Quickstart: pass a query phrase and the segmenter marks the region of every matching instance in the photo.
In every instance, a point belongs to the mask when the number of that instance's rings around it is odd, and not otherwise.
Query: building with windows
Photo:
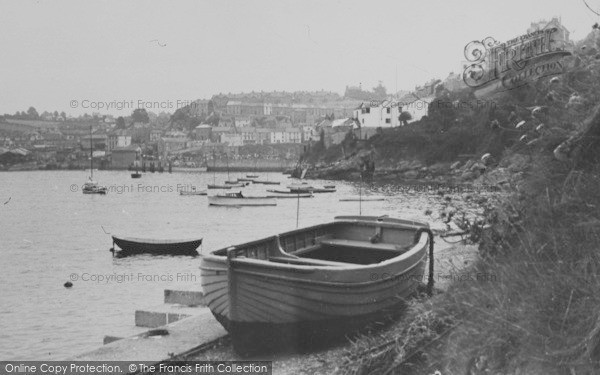
[[[400,114],[398,102],[394,101],[386,101],[388,100],[377,103],[373,103],[363,102],[359,107],[354,110],[354,118],[356,118],[362,128],[387,128],[400,126],[399,116]]]
[[[112,132],[108,134],[107,139],[107,150],[110,151],[117,148],[123,148],[131,145],[132,140],[132,136],[127,130],[123,129],[119,129]]]

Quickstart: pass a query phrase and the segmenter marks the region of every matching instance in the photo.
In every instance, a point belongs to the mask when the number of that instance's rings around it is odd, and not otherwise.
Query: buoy
[[[543,124],[539,124],[536,128],[535,130],[538,132],[541,132],[545,127],[546,126],[542,123]]]
[[[481,158],[481,161],[484,162],[490,158],[491,156],[491,154],[489,153],[484,154]]]
[[[64,287],[67,288],[71,288],[73,285],[73,283],[69,281],[68,281],[64,283]]]
[[[550,81],[551,84],[559,83],[560,81],[561,80],[557,77],[553,77]]]
[[[522,127],[522,126],[527,122],[523,120],[521,121],[516,125],[516,129],[518,129]]]
[[[522,136],[521,136],[519,140],[521,142],[527,142],[528,140],[528,138],[526,134]]]

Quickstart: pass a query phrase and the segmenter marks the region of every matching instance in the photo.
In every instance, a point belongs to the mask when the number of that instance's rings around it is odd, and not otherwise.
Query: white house
[[[221,143],[226,143],[230,145],[228,146],[241,146],[245,143],[243,139],[242,134],[236,133],[223,133],[221,136]]]
[[[282,129],[273,129],[270,133],[270,143],[302,143],[302,133],[301,129],[297,128],[284,128]]]
[[[431,103],[435,100],[435,96],[431,96],[420,98],[411,94],[409,94],[402,98],[398,103],[398,107],[400,112],[409,112],[412,118],[407,122],[412,122],[420,120],[424,116],[428,115],[429,107]]]
[[[358,108],[354,110],[354,118],[356,118],[362,128],[387,128],[400,126],[399,115],[400,114],[397,102],[387,100],[377,103],[371,103],[363,102]]]
[[[109,151],[118,148],[122,148],[130,146],[132,142],[132,136],[127,130],[123,129],[118,130],[114,131],[108,135],[108,142],[107,146]]]

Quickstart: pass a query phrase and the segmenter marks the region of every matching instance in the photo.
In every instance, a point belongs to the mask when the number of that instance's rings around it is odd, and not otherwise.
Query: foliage
[[[150,120],[147,111],[143,108],[137,108],[135,109],[134,109],[131,116],[132,120],[135,124],[137,122],[144,123],[149,123]]]
[[[343,372],[360,373],[431,373],[435,372],[477,374],[505,373],[557,374],[561,373],[594,374],[600,371],[600,256],[597,251],[600,240],[600,123],[600,60],[579,45],[580,51],[564,61],[566,67],[563,76],[543,79],[532,86],[510,91],[496,97],[497,107],[482,113],[475,111],[462,120],[482,129],[491,121],[495,124],[480,141],[490,147],[495,143],[503,143],[505,160],[519,153],[528,155],[531,161],[522,178],[509,190],[510,195],[487,212],[487,227],[480,235],[481,259],[470,272],[487,277],[453,284],[448,291],[419,306],[410,308],[402,321],[383,334],[381,340],[369,336],[361,337],[347,356]],[[451,144],[459,145],[458,135],[465,130],[449,121],[456,114],[445,110],[431,113],[430,138],[421,132],[413,132],[411,141],[435,142],[433,135],[444,130]],[[600,38],[596,29],[583,43],[600,47]],[[447,322],[441,326],[453,328],[445,335],[439,331],[440,322]],[[536,142],[514,142],[524,134]],[[368,345],[378,347],[378,352],[365,352]],[[410,331],[415,325],[422,328]],[[386,139],[378,139],[383,146]]]

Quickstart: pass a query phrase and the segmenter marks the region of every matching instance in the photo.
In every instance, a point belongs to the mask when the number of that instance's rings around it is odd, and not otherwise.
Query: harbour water
[[[161,304],[165,288],[199,289],[199,258],[138,256],[120,259],[111,257],[112,240],[106,232],[144,238],[205,238],[200,251],[204,252],[296,228],[298,218],[300,227],[330,221],[337,215],[387,215],[425,221],[433,220],[424,211],[439,211],[447,202],[434,191],[409,191],[388,185],[364,186],[361,193],[384,196],[386,200],[366,202],[340,202],[340,198],[359,195],[359,184],[326,180],[308,181],[315,186],[336,185],[337,193],[316,194],[314,198],[298,199],[279,199],[276,207],[250,207],[232,208],[208,206],[206,196],[180,196],[177,190],[193,186],[203,190],[214,178],[218,184],[227,179],[227,173],[147,173],[134,181],[126,171],[95,171],[94,178],[109,188],[107,196],[81,194],[81,188],[90,171],[34,171],[0,173],[0,252],[3,268],[0,274],[0,329],[3,337],[0,343],[0,358],[26,360],[59,359],[99,347],[104,335],[132,331],[135,310]],[[264,195],[267,188],[283,189],[292,181],[280,173],[259,173],[261,179],[281,181],[281,185],[251,185],[240,190],[245,194]],[[74,286],[68,290],[62,285],[70,280]],[[231,173],[231,178],[244,177],[244,173]],[[208,190],[209,195],[216,194],[218,190]]]

